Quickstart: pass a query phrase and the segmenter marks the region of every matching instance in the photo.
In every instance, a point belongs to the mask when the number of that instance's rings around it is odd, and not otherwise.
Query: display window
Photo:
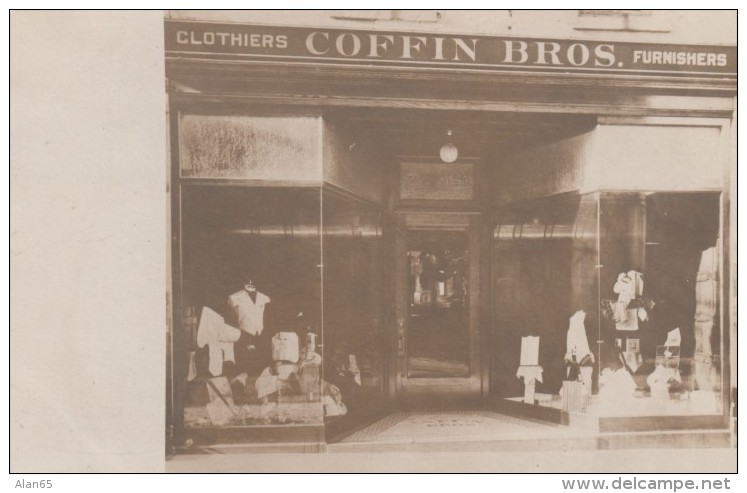
[[[602,315],[600,319],[601,350],[599,366],[600,412],[607,415],[673,415],[718,414],[722,412],[721,389],[721,295],[720,194],[715,192],[600,194],[600,292]]]
[[[184,185],[182,191],[182,258],[181,299],[183,352],[177,355],[186,360],[186,374],[182,373],[184,424],[186,429],[207,427],[300,424],[320,424],[323,418],[321,287],[321,258],[320,189],[263,189],[235,186]]]
[[[324,231],[322,248],[324,261],[323,282],[324,384],[328,395],[323,396],[325,422],[340,421],[345,416],[353,422],[359,414],[367,414],[381,405],[385,383],[384,367],[386,341],[383,330],[383,288],[382,231],[379,211],[371,205],[332,191],[324,190],[322,222]]]
[[[175,331],[173,335],[174,419],[176,442],[187,446],[227,440],[251,440],[253,431],[268,429],[276,441],[278,427],[289,429],[283,441],[323,441],[323,424],[348,419],[380,405],[384,391],[385,340],[382,331],[382,231],[380,210],[370,202],[342,192],[311,184],[306,180],[324,167],[318,146],[322,128],[318,117],[250,117],[183,115],[179,117],[181,150],[176,255],[179,261],[174,282]],[[302,170],[316,166],[312,174]],[[317,429],[312,434],[300,430]]]
[[[535,201],[498,213],[494,233],[494,318],[497,329],[492,335],[493,366],[491,372],[491,391],[511,401],[559,410],[572,416],[622,417],[716,415],[723,413],[721,349],[721,195],[717,192],[606,192],[581,195],[573,194]]]

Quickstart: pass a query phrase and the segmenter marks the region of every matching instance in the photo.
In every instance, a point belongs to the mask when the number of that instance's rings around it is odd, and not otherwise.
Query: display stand
[[[523,402],[529,404],[535,404],[535,387],[537,381],[542,382],[542,376],[543,368],[538,365],[520,365],[517,371],[517,378],[523,378],[524,382],[524,398]]]

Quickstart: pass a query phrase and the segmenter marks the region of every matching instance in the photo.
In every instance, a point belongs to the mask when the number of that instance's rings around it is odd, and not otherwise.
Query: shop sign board
[[[291,27],[204,22],[177,20],[166,20],[165,25],[165,46],[167,58],[220,59],[235,61],[272,61],[290,64],[330,64],[380,66],[432,69],[569,73],[604,73],[736,78],[737,50],[735,46],[661,44],[537,38],[387,31],[374,31],[309,27]]]

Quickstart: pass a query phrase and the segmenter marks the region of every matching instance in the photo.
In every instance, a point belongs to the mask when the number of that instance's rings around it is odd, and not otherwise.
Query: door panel
[[[438,213],[405,214],[401,217],[397,241],[397,274],[398,362],[397,389],[401,400],[416,402],[427,397],[452,398],[476,397],[480,395],[481,387],[478,335],[479,297],[479,244],[478,215]]]

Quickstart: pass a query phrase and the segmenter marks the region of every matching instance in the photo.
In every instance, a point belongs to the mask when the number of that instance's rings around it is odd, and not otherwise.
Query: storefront
[[[304,443],[308,451],[389,411],[427,406],[484,407],[506,413],[605,430],[638,431],[691,428],[727,429],[736,386],[734,234],[736,47],[555,39],[239,23],[172,18],[165,20],[166,66],[169,96],[172,229],[168,404],[169,441],[178,450],[228,443]]]

